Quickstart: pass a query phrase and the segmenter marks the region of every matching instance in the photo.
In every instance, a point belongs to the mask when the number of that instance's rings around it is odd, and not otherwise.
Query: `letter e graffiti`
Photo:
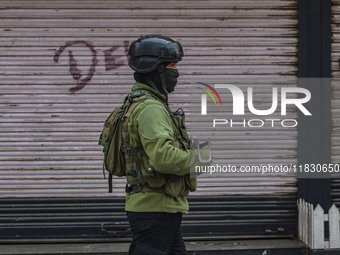
[[[125,55],[124,57],[120,57],[114,56],[111,54],[119,48],[119,47],[114,46],[109,49],[103,51],[105,56],[105,65],[106,71],[112,70],[124,65],[125,63]],[[124,41],[124,47],[125,53],[127,56],[128,52],[129,46],[129,41]]]

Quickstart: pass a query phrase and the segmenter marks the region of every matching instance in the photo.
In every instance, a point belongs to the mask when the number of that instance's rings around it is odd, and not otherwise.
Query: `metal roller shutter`
[[[97,197],[93,198],[12,198],[0,199],[0,243],[29,243],[62,242],[123,242],[131,239],[127,218],[124,212],[125,199],[121,197],[102,198]],[[295,233],[296,224],[295,219],[295,206],[292,202],[293,198],[280,196],[220,196],[198,197],[189,197],[190,208],[190,214],[183,216],[181,230],[186,240],[209,239],[265,238],[290,237]]]
[[[265,75],[271,80],[295,79],[297,71],[297,0],[181,1],[121,1],[74,1],[0,1],[0,143],[0,198],[97,197],[113,196],[107,193],[107,183],[101,174],[102,153],[97,141],[105,119],[115,106],[119,106],[133,83],[132,72],[127,65],[126,53],[129,43],[141,35],[152,33],[167,35],[182,43],[186,55],[179,67],[181,75],[175,94],[170,95],[171,108],[176,109],[180,106],[188,110],[189,85],[194,81],[231,81],[238,76],[251,81]],[[227,147],[219,146],[216,159],[239,164],[265,163],[292,164],[297,163],[297,130],[276,129],[257,131],[247,129],[228,131],[229,143]],[[290,199],[292,205],[295,201],[296,179],[293,174],[287,178],[272,176],[253,178],[249,176],[222,177],[213,175],[199,179],[199,191],[191,195],[259,195],[266,196],[279,195]],[[114,178],[114,196],[124,196],[124,179]],[[270,99],[270,92],[265,84],[258,90],[266,92],[265,100]],[[292,111],[290,117],[296,118],[296,113]]]

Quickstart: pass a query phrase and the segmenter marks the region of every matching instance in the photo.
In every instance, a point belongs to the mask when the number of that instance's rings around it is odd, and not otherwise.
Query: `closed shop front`
[[[190,84],[201,81],[231,82],[241,77],[251,82],[265,76],[269,83],[257,87],[255,92],[264,94],[265,101],[271,99],[271,81],[282,82],[295,79],[297,75],[297,0],[185,1],[72,1],[0,1],[0,199],[0,206],[7,215],[0,228],[24,228],[25,224],[34,224],[27,219],[38,209],[47,224],[56,220],[49,217],[53,209],[43,209],[45,204],[53,204],[60,214],[69,214],[68,224],[75,224],[76,215],[80,213],[94,222],[88,229],[97,228],[97,221],[112,221],[111,201],[117,201],[117,213],[123,212],[123,201],[125,182],[124,178],[115,178],[113,184],[114,190],[112,194],[107,194],[107,180],[103,180],[101,147],[97,143],[105,119],[114,108],[120,105],[134,82],[132,70],[128,66],[127,51],[130,43],[141,35],[160,34],[169,36],[182,44],[185,56],[178,66],[181,75],[175,93],[169,96],[170,106],[174,111],[180,107],[189,112]],[[188,236],[201,230],[196,225],[209,223],[209,219],[198,215],[209,208],[222,212],[216,221],[224,222],[230,229],[219,231],[225,235],[237,235],[238,231],[254,236],[283,234],[288,235],[294,234],[296,194],[296,177],[292,174],[287,177],[266,175],[256,177],[244,175],[240,176],[211,175],[200,178],[198,191],[192,194],[193,215],[187,221]],[[220,144],[218,137],[212,138],[216,162],[229,162],[234,165],[269,164],[297,164],[297,130],[280,127],[257,130],[248,127],[240,129],[227,129],[228,145]],[[243,220],[262,227],[258,232],[229,227],[236,222],[241,226]],[[26,219],[20,225],[6,218],[10,213]],[[74,234],[73,239],[81,239],[81,231]],[[290,111],[289,118],[297,118],[296,112]],[[263,226],[266,222],[274,228],[267,229]],[[91,205],[101,209],[90,211]],[[64,219],[53,225],[61,226]],[[15,204],[13,211],[9,210],[11,204]],[[20,234],[13,232],[8,238]],[[279,227],[289,225],[289,230]],[[245,213],[242,217],[234,218],[241,213]]]

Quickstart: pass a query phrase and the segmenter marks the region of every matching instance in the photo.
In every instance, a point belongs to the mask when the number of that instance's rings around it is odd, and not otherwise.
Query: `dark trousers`
[[[180,213],[137,212],[127,212],[127,214],[132,234],[132,240],[129,251],[129,255],[187,255],[185,245],[180,230],[180,226],[182,218],[182,214]]]

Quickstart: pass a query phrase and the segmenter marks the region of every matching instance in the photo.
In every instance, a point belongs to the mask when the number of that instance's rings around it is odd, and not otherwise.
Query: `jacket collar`
[[[164,95],[159,93],[155,90],[149,86],[145,84],[137,82],[136,82],[132,88],[132,92],[141,91],[141,90],[145,90],[149,92],[158,98],[165,103],[167,103],[167,96]]]

